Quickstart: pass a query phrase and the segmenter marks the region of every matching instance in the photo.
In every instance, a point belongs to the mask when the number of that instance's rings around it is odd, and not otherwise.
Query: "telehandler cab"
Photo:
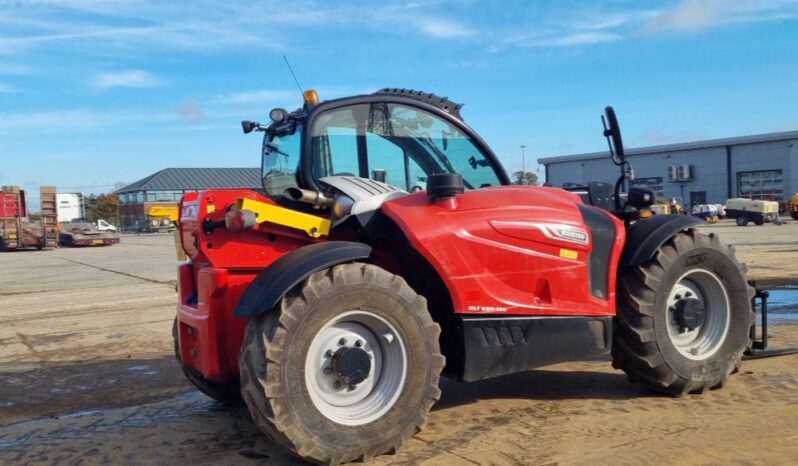
[[[315,91],[305,91],[303,106],[294,112],[272,109],[269,125],[243,121],[244,132],[263,131],[262,166],[264,192],[216,189],[185,195],[180,205],[179,236],[189,261],[179,266],[179,301],[174,329],[176,354],[189,380],[207,395],[227,403],[243,398],[257,426],[275,442],[308,461],[335,464],[395,451],[424,426],[429,410],[439,397],[439,375],[462,381],[472,381],[612,352],[613,366],[626,372],[631,380],[668,394],[696,393],[723,386],[752,342],[754,289],[746,282],[745,268],[716,236],[697,233],[698,218],[679,215],[649,215],[654,193],[641,189],[623,190],[630,171],[613,109],[606,108],[605,132],[613,162],[622,168],[616,184],[596,182],[576,193],[553,187],[513,186],[492,150],[462,119],[459,104],[433,94],[401,89],[384,89],[375,93],[321,102]]]

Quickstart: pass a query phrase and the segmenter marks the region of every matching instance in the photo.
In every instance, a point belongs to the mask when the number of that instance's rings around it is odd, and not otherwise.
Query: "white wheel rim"
[[[403,339],[391,323],[379,316],[367,311],[354,310],[340,314],[326,324],[315,336],[310,345],[305,364],[305,381],[310,398],[320,413],[330,420],[340,424],[353,426],[367,424],[380,418],[395,404],[403,389],[407,371],[407,353]],[[350,388],[338,375],[331,371],[331,354],[343,347],[359,348],[369,355],[371,366],[366,379]]]
[[[704,360],[715,354],[726,340],[730,324],[730,301],[725,288],[719,278],[713,273],[704,269],[693,269],[680,277],[670,292],[667,301],[667,322],[668,334],[671,342],[682,355],[692,360]],[[683,298],[697,299],[704,306],[705,316],[702,324],[691,330],[680,326],[675,316],[676,303]]]

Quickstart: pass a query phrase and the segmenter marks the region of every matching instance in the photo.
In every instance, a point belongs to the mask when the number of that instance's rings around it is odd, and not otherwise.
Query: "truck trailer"
[[[3,186],[0,195],[0,251],[6,251],[10,249],[57,247],[58,243],[56,196],[56,188],[51,186],[42,186],[40,190],[41,212],[41,220],[33,222],[28,219],[26,192],[17,186]]]

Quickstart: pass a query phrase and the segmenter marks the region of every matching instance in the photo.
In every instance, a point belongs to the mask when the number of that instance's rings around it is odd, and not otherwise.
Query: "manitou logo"
[[[581,230],[574,229],[570,228],[566,228],[554,227],[552,229],[556,236],[560,237],[560,238],[577,242],[587,244],[588,242],[588,237],[587,233]]]

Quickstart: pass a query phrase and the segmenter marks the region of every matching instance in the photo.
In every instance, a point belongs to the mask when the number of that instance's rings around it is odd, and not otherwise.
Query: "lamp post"
[[[520,182],[520,184],[526,184],[526,178],[525,173],[526,175],[525,164],[525,153],[526,145],[522,145],[520,146],[522,158],[522,174]]]

